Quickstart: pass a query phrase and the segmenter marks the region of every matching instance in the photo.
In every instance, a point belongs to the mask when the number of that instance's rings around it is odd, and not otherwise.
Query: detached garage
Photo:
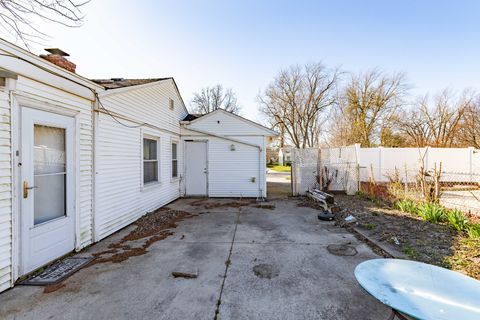
[[[277,135],[276,132],[237,115],[219,109],[203,116],[189,115],[181,122],[181,133],[184,149],[185,160],[182,185],[182,191],[185,196],[233,197],[266,197],[266,149],[267,139]]]

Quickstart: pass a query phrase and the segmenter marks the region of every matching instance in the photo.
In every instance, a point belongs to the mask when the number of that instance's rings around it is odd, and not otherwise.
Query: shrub
[[[418,210],[417,205],[414,201],[407,199],[403,199],[394,203],[395,208],[403,212],[412,213],[416,214]]]
[[[448,211],[447,211],[446,215],[448,224],[455,229],[460,232],[465,232],[467,229],[469,225],[469,221],[461,211],[457,209],[454,210]]]
[[[480,239],[480,224],[471,224],[467,226],[466,232],[469,238],[471,238]]]
[[[446,212],[444,208],[440,205],[435,203],[426,203],[419,206],[418,207],[418,214],[421,218],[425,220],[433,223],[437,223],[442,222],[446,220]]]

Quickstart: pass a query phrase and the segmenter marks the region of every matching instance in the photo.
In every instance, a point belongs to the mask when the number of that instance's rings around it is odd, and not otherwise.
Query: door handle
[[[203,173],[207,173],[207,169],[205,168],[204,167]]]
[[[33,186],[29,187],[27,181],[24,181],[23,186],[23,196],[24,198],[28,198],[28,192],[29,194],[28,190],[34,189],[39,187],[35,186]]]

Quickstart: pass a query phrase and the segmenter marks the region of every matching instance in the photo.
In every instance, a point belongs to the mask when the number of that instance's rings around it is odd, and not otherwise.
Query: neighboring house
[[[267,163],[269,163],[278,162],[279,158],[278,156],[279,156],[278,148],[274,147],[267,147],[266,155]]]
[[[18,278],[72,251],[77,251],[107,236],[131,223],[147,212],[154,210],[186,194],[217,196],[260,197],[266,195],[265,173],[265,137],[276,133],[241,117],[218,111],[199,118],[188,114],[173,78],[89,80],[74,73],[76,66],[65,58],[66,54],[60,50],[51,50],[49,55],[39,57],[0,39],[0,292],[11,287]]]
[[[278,161],[280,165],[286,165],[287,163],[291,163],[292,159],[292,153],[293,147],[291,146],[285,146],[278,149]]]

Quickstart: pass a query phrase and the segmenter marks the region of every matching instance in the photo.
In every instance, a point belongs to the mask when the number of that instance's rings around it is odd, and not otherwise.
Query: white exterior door
[[[204,141],[186,141],[185,169],[186,181],[186,195],[191,196],[207,196],[207,143]]]
[[[75,195],[74,162],[74,122],[74,118],[28,108],[22,108],[21,141],[21,186],[20,190],[21,208],[20,214],[21,236],[20,252],[21,257],[20,270],[21,274],[25,274],[73,250],[75,245],[75,226],[74,201]]]

